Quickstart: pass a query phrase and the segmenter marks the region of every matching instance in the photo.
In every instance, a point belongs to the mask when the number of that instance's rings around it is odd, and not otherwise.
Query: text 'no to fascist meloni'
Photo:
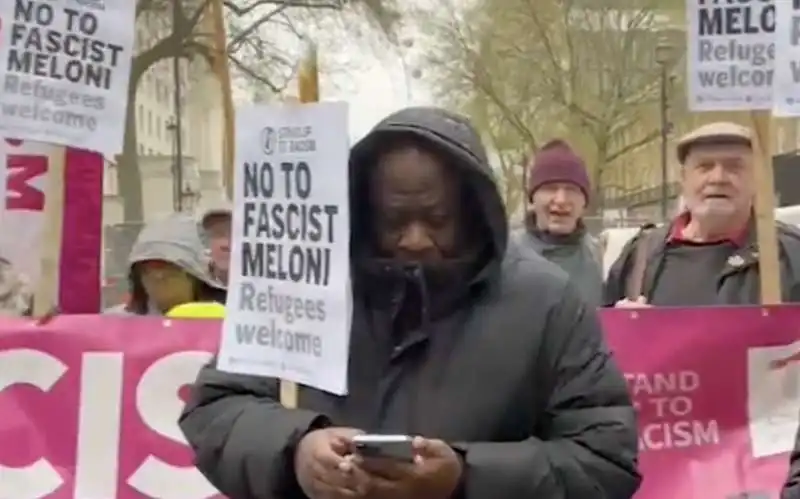
[[[311,173],[308,165],[302,162],[294,163],[283,162],[279,167],[285,181],[285,197],[273,199],[276,186],[276,169],[270,163],[244,163],[243,239],[241,247],[242,277],[262,277],[275,280],[311,284],[317,286],[328,286],[332,262],[332,248],[338,241],[334,229],[339,210],[337,205],[311,202]]]
[[[66,26],[51,27],[56,17],[55,7],[51,4],[26,0],[15,0],[14,21],[10,28],[11,38],[7,67],[8,72],[23,73],[55,80],[64,80],[100,89],[110,89],[112,82],[112,69],[118,66],[123,47],[99,39],[94,37],[100,27],[98,17],[91,13],[77,10],[66,7],[62,8],[66,18]],[[58,56],[67,55],[66,60]]]

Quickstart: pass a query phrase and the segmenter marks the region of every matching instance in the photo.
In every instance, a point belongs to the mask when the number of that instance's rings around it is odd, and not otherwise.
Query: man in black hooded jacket
[[[466,119],[436,108],[409,108],[391,115],[376,126],[351,152],[351,197],[354,306],[349,368],[349,395],[339,397],[301,386],[297,410],[280,406],[278,381],[220,372],[210,365],[201,371],[179,424],[194,450],[198,469],[229,499],[319,499],[357,497],[372,499],[535,499],[629,499],[639,486],[635,416],[623,377],[607,350],[595,310],[586,304],[561,270],[538,256],[509,245],[506,213],[478,135]],[[350,439],[360,432],[415,435],[416,461],[412,464],[381,460],[359,460],[351,455]]]

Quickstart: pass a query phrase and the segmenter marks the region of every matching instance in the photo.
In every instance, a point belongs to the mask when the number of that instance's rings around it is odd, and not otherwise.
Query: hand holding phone
[[[353,453],[364,459],[385,459],[408,463],[413,463],[415,456],[414,448],[412,444],[413,438],[407,435],[380,435],[369,434],[365,435],[358,435],[352,438]]]

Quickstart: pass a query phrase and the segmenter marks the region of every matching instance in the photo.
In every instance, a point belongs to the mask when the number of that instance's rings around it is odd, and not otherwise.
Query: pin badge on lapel
[[[731,266],[736,268],[740,267],[744,265],[745,261],[743,257],[737,254],[729,257],[727,261],[727,264]]]

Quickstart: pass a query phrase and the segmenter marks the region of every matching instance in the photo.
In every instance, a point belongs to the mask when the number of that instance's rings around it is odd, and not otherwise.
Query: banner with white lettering
[[[60,316],[40,328],[25,320],[0,320],[0,463],[0,498],[19,499],[153,498],[166,499],[221,499],[215,490],[192,465],[192,455],[176,423],[198,370],[218,348],[220,322],[214,321],[107,316]],[[601,316],[609,344],[626,377],[639,417],[640,470],[645,479],[635,499],[715,498],[777,498],[788,470],[788,452],[793,447],[800,411],[800,359],[796,331],[800,307],[784,306],[764,310],[758,307],[736,308],[649,309],[633,314],[621,309],[602,310]],[[503,359],[485,359],[488,374],[501,367]],[[299,406],[315,411],[312,398],[300,397]]]
[[[773,96],[773,115],[780,117],[793,117],[800,116],[800,0],[785,0],[776,2],[775,43],[775,66]]]
[[[775,0],[747,0],[734,2],[719,0],[687,0],[688,29],[687,36],[689,108],[694,111],[722,111],[767,110],[772,109],[773,69],[775,54]],[[794,0],[784,0],[788,3]]]
[[[122,151],[127,101],[127,92],[134,42],[135,1],[81,0],[5,0],[0,3],[0,135],[57,144],[99,152],[110,158]]]
[[[236,154],[231,269],[226,316],[218,362],[220,370],[281,378],[339,394],[346,393],[351,308],[349,254],[349,198],[347,105],[343,103],[318,103],[305,105],[257,106],[238,110],[236,120]]]
[[[65,157],[64,204],[62,211],[62,232],[59,269],[59,307],[65,313],[96,313],[100,306],[100,274],[102,243],[102,197],[104,161],[100,154],[37,142],[11,139],[0,140],[0,164],[6,176],[4,206],[0,222],[0,314],[18,314],[31,306],[32,294],[36,291],[41,269],[41,250],[46,223],[44,211],[50,162],[59,154]]]
[[[98,316],[59,316],[46,326],[38,328],[24,321],[0,321],[0,442],[0,497],[20,499],[135,499],[148,498],[171,499],[207,499],[220,496],[193,466],[191,455],[176,423],[187,393],[182,387],[193,382],[200,367],[210,359],[219,339],[219,323],[198,321],[173,328],[160,319]]]

